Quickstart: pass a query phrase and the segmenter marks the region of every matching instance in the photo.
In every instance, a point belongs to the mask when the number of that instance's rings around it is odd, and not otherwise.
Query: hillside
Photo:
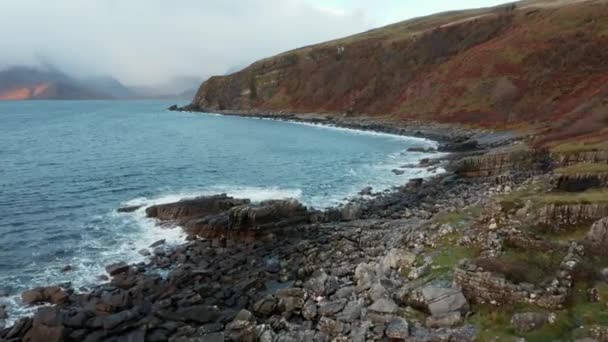
[[[444,13],[402,22],[341,39],[298,49],[259,61],[232,75],[213,77],[201,85],[190,107],[195,110],[218,111],[317,113],[356,116],[381,116],[396,120],[413,119],[498,128],[524,128],[542,134],[544,140],[561,140],[573,137],[605,135],[608,119],[608,0],[564,1],[535,0],[489,8]]]

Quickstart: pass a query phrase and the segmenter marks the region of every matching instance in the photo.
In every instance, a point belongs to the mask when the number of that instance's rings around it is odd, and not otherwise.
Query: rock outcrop
[[[166,204],[153,206],[146,209],[147,216],[161,220],[174,222],[182,226],[190,236],[195,236],[215,239],[248,240],[260,239],[265,235],[276,233],[278,228],[309,222],[311,215],[305,207],[296,200],[271,200],[258,203],[252,203],[246,199],[236,199],[223,194],[214,196],[203,197]]]
[[[608,255],[608,217],[604,217],[593,224],[590,230],[586,235],[583,243],[589,251],[595,254]]]
[[[538,214],[538,222],[541,224],[558,228],[562,226],[570,226],[592,222],[601,218],[608,216],[608,202],[602,202],[598,203],[559,204],[549,204],[542,207]]]
[[[560,191],[573,192],[579,192],[594,188],[608,187],[608,173],[576,173],[578,174],[566,175],[559,175],[556,180],[556,189]]]

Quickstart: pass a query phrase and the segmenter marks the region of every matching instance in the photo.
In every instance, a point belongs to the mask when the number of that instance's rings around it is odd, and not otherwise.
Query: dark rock
[[[233,207],[250,203],[249,200],[242,200],[227,196],[225,193],[220,195],[199,197],[194,199],[180,201],[172,203],[157,205],[146,208],[146,213],[148,217],[157,218],[161,220],[177,220],[182,221],[190,218],[204,216],[221,213]]]
[[[371,196],[373,188],[370,186],[363,188],[359,193],[359,195]]]
[[[401,175],[405,174],[405,171],[404,170],[394,169],[393,168],[392,173],[394,173],[396,175]]]
[[[409,336],[409,326],[408,322],[404,319],[400,317],[394,317],[388,324],[385,332],[387,337],[391,339],[400,340],[406,340]]]
[[[345,305],[346,305],[347,301],[346,299],[337,299],[339,300],[331,301],[327,301],[319,303],[318,312],[321,316],[331,316],[336,314],[344,309]]]
[[[172,105],[169,107],[168,108],[169,111],[176,111],[180,108],[175,104],[173,105]]]
[[[69,297],[68,292],[57,286],[51,286],[49,287],[41,287],[29,290],[24,291],[22,294],[22,301],[27,304],[42,303],[47,302],[53,304],[62,304],[68,301]]]
[[[411,147],[406,150],[409,152],[428,153],[433,153],[437,150],[431,147]]]
[[[61,271],[65,273],[65,272],[69,272],[73,270],[74,270],[73,266],[69,265],[64,266],[61,270]]]
[[[159,240],[150,245],[149,248],[155,248],[165,244],[166,240],[164,239],[160,239],[162,240]]]
[[[119,262],[106,266],[106,271],[110,276],[114,276],[118,274],[127,272],[129,270],[130,266],[124,262]]]
[[[135,205],[133,206],[129,206],[121,207],[117,209],[117,212],[124,213],[128,213],[133,212],[141,208],[143,206],[141,205]]]

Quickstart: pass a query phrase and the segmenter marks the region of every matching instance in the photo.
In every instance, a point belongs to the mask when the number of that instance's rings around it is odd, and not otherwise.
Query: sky
[[[502,0],[416,0],[152,0],[0,0],[0,69],[15,65],[51,65],[72,75],[81,77],[110,75],[129,85],[150,85],[162,84],[176,77],[191,76],[203,78],[212,75],[218,75],[244,67],[258,59],[303,46],[345,36],[406,19],[448,10],[491,6],[506,2]]]

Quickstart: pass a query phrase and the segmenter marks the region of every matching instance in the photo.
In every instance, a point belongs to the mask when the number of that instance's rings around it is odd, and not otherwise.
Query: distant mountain
[[[30,67],[18,66],[0,72],[0,100],[54,99],[111,99],[116,98],[103,90],[111,89],[108,87],[97,87],[95,83],[90,83],[75,79],[57,70],[44,70]]]
[[[152,99],[165,99],[188,100],[192,100],[197,91],[199,86],[203,80],[208,77],[185,77],[175,77],[162,84],[138,86],[132,86],[131,88],[143,98]]]
[[[87,88],[94,89],[102,93],[110,96],[116,99],[128,99],[141,98],[141,95],[132,89],[128,88],[117,80],[111,77],[105,76],[107,77],[98,77],[85,79],[81,81]]]

